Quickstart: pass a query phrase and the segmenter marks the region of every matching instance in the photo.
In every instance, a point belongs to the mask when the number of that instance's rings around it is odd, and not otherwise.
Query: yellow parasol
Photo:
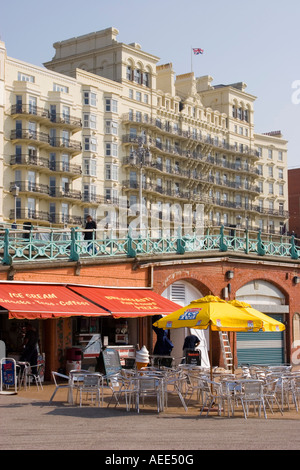
[[[164,317],[153,325],[165,329],[172,329],[184,327],[199,329],[207,329],[209,326],[212,331],[259,331],[262,327],[262,320],[247,313],[223,300],[218,297],[210,295],[193,301],[188,305]]]
[[[271,317],[259,311],[252,307],[248,303],[236,300],[233,300],[228,302],[228,303],[244,312],[249,314],[259,319],[263,322],[262,329],[265,332],[277,332],[285,330],[285,325]]]
[[[259,331],[262,327],[263,323],[260,319],[249,314],[223,300],[218,297],[209,295],[191,302],[188,306],[182,308],[162,318],[153,325],[164,329],[173,329],[185,327],[199,329],[207,329],[209,326],[210,340],[210,370],[212,379],[212,344],[211,331],[241,331],[245,332],[250,331]]]

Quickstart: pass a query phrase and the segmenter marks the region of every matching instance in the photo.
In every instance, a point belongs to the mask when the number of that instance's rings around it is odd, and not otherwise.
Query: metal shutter
[[[251,332],[245,333],[240,332],[236,334],[237,344],[237,350],[238,364],[240,365],[244,363],[252,364],[273,365],[282,364],[285,362],[284,353],[284,332],[259,332],[255,333]],[[282,315],[269,315],[279,321],[283,321]]]

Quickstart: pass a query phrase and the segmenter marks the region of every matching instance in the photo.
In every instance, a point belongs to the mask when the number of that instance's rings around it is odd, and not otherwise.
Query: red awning
[[[64,286],[58,285],[26,284],[0,283],[0,306],[9,311],[9,318],[24,319],[34,319],[38,318],[43,319],[59,317],[82,316],[110,316],[110,313],[95,305]]]
[[[149,289],[122,289],[93,287],[71,286],[69,284],[68,288],[88,299],[107,310],[112,314],[114,318],[125,317],[123,318],[148,316],[155,315],[167,315],[179,309],[179,305],[163,297]]]

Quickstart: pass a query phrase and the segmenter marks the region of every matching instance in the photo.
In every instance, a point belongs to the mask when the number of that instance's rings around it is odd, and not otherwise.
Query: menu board
[[[105,348],[107,349],[102,350],[100,356],[100,366],[101,372],[108,376],[118,373],[122,368],[120,361],[120,358],[118,350],[110,348]]]
[[[11,359],[2,359],[1,364],[1,385],[9,386],[13,386],[15,385],[16,377],[16,372],[15,361]]]
[[[201,351],[199,350],[194,350],[196,351],[190,350],[186,350],[186,357],[185,355],[186,364],[201,366]]]

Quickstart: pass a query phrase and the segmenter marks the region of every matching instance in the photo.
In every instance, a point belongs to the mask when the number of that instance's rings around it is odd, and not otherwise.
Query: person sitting
[[[200,339],[195,335],[189,335],[185,338],[184,342],[183,349],[184,354],[186,349],[192,350],[196,350],[197,347],[200,343]]]

